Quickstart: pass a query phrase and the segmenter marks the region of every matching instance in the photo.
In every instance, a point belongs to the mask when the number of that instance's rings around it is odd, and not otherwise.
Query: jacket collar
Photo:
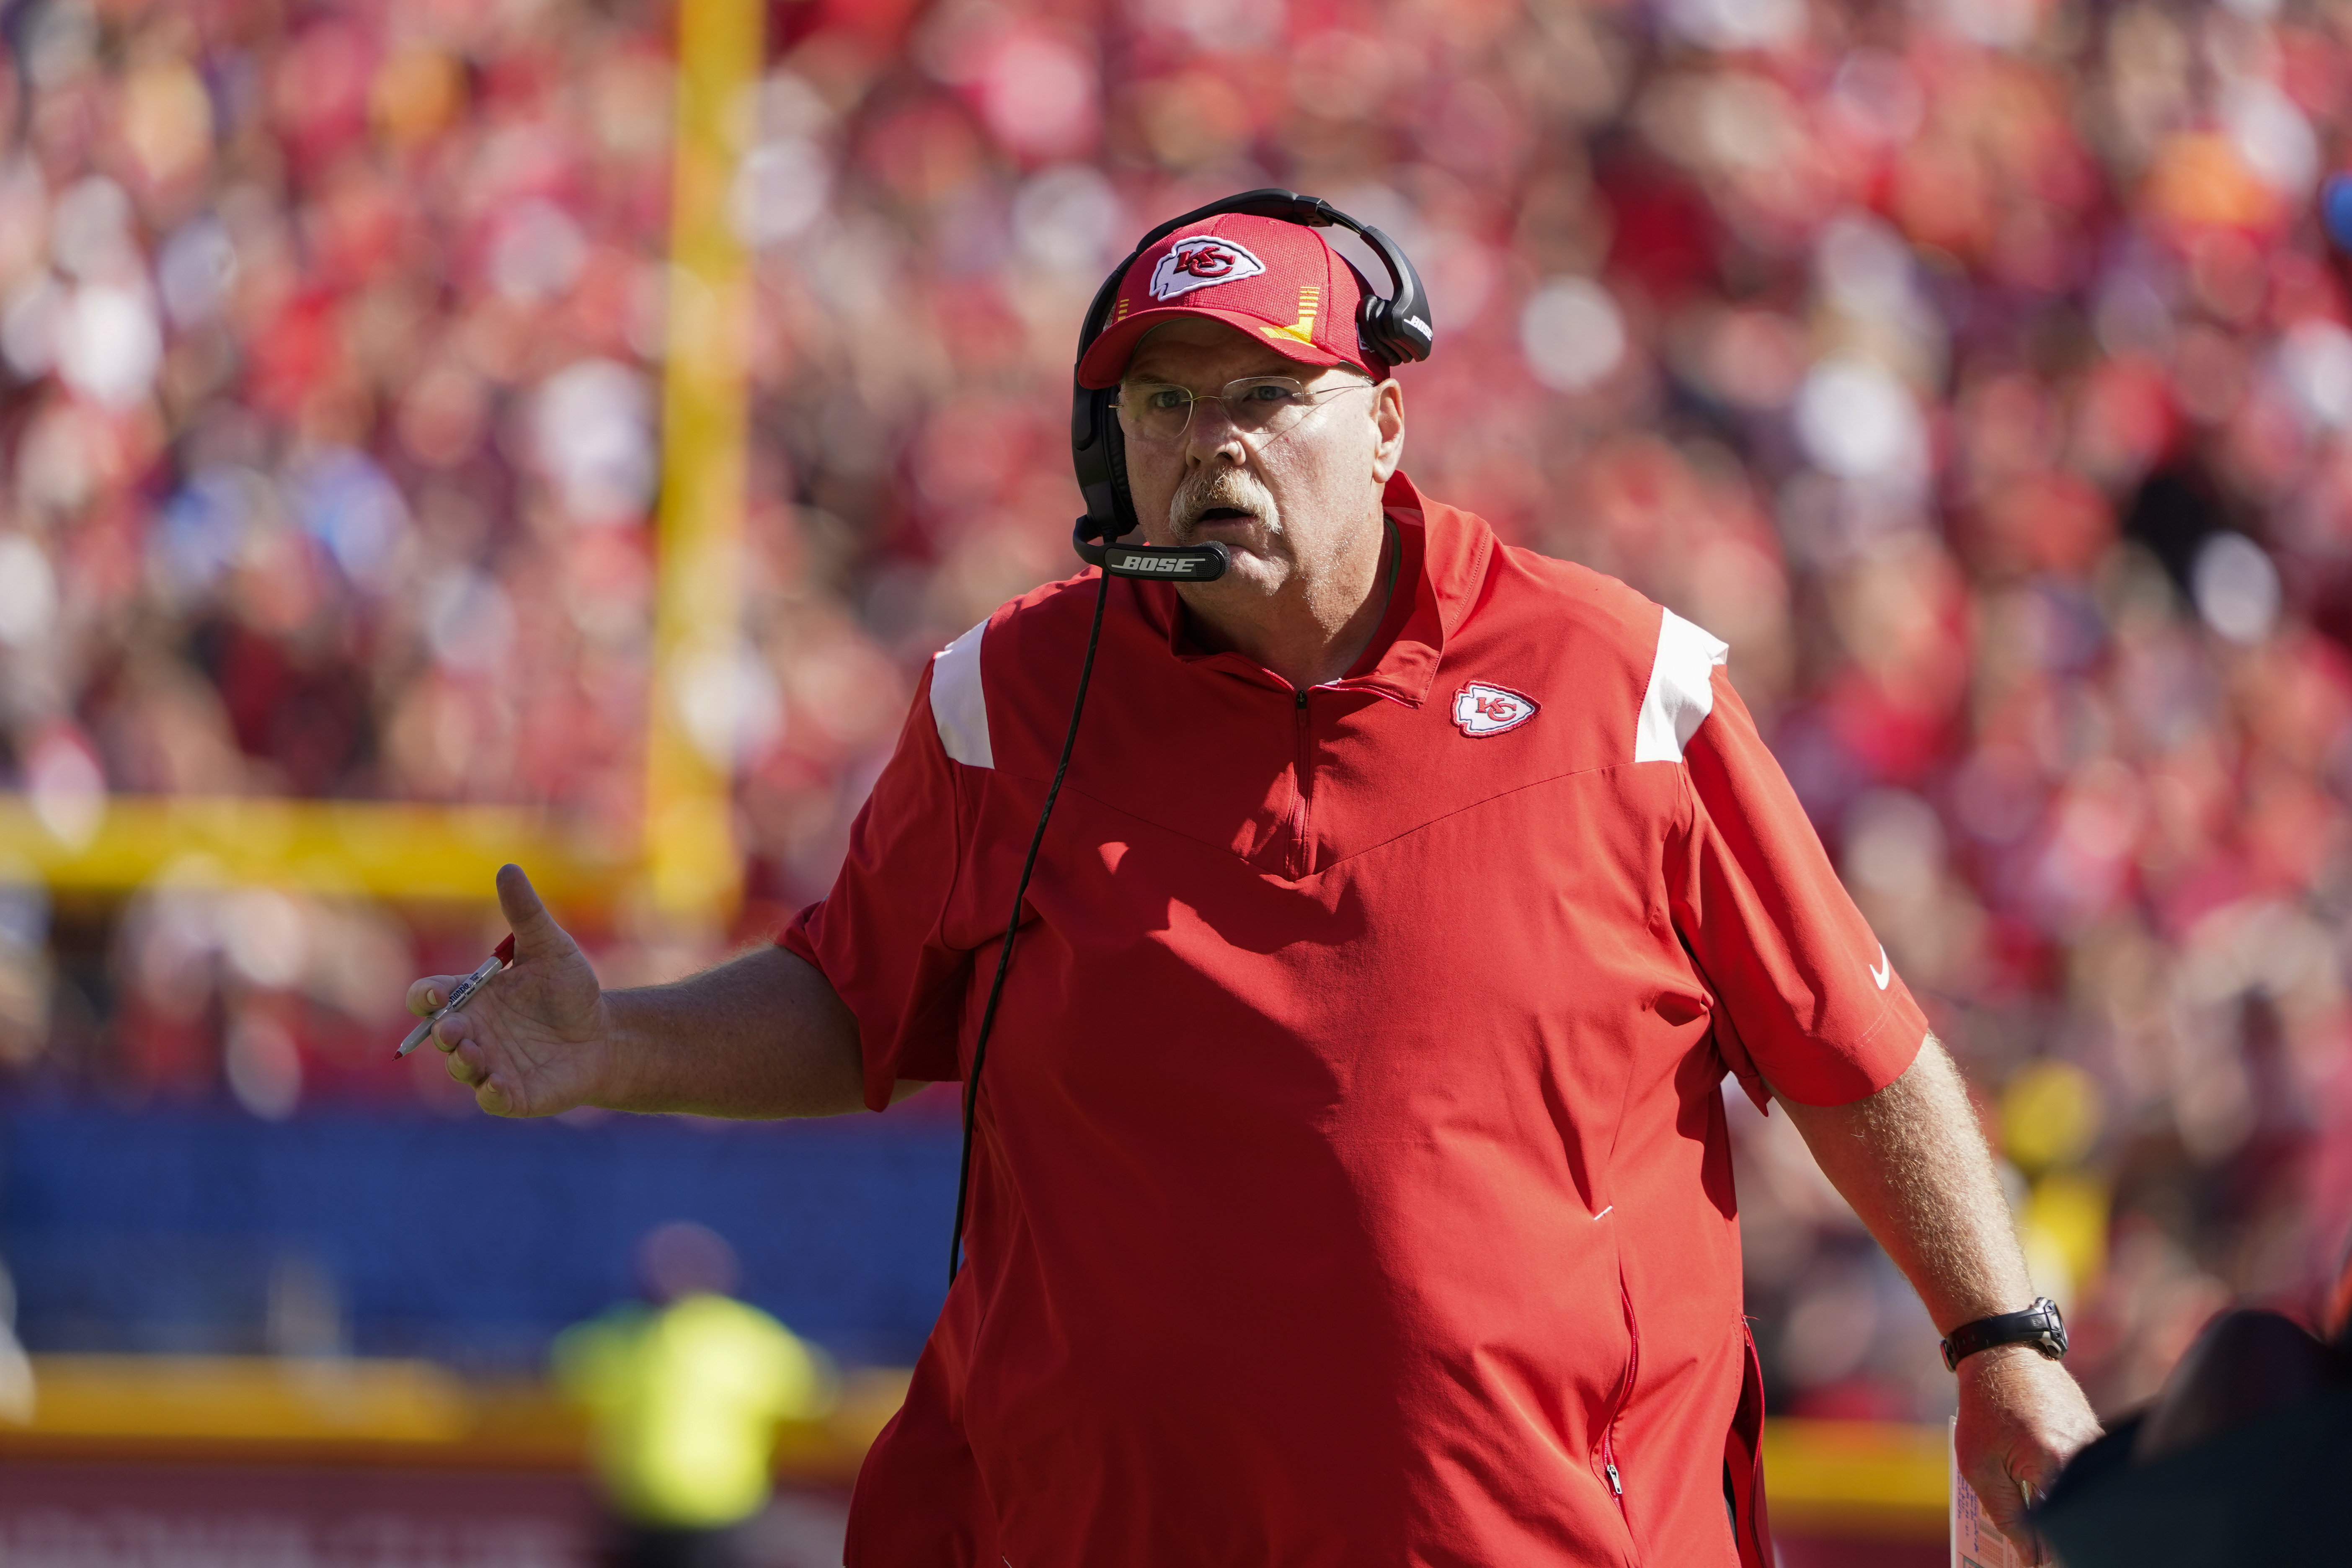
[[[1435,676],[1447,641],[1467,619],[1476,602],[1496,541],[1490,526],[1475,515],[1425,498],[1401,470],[1387,482],[1382,508],[1396,526],[1402,555],[1396,593],[1412,593],[1412,610],[1369,669],[1328,684],[1327,689],[1365,689],[1413,707],[1422,705]],[[1189,639],[1175,585],[1121,579],[1133,612],[1165,638],[1171,654],[1187,663],[1206,664],[1262,681],[1274,679],[1253,661],[1238,653],[1201,652]]]

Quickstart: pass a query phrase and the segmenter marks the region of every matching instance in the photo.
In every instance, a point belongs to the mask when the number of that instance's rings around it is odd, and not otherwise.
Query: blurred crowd
[[[1402,241],[1432,290],[1438,352],[1404,373],[1414,479],[1524,544],[1615,573],[1730,642],[1732,671],[1894,960],[1980,1086],[2042,1283],[2074,1312],[2079,1367],[2109,1408],[2146,1395],[2208,1312],[2235,1296],[2299,1302],[2352,1221],[2346,906],[2352,898],[2352,338],[2326,191],[2352,125],[2352,10],[2329,3],[1421,0],[789,0],[771,6],[762,85],[732,118],[743,152],[731,209],[756,270],[743,655],[720,679],[715,745],[735,769],[755,919],[822,894],[926,656],[1005,597],[1070,569],[1064,399],[1077,317],[1103,273],[1151,221],[1269,182],[1318,193]],[[617,836],[639,821],[666,300],[671,9],[591,0],[28,0],[0,20],[0,780],[64,836],[104,790],[541,803]],[[22,1083],[233,1097],[268,1116],[323,1092],[407,1092],[336,1045],[431,945],[392,911],[174,882],[79,926],[0,862],[0,1051]],[[1777,1118],[1736,1109],[1752,1301],[1782,1410],[1910,1416],[1949,1398],[1926,1321]]]

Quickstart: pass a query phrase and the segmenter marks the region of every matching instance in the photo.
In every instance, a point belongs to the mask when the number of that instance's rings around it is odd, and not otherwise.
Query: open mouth
[[[1249,521],[1255,520],[1254,514],[1231,507],[1216,507],[1203,510],[1195,520],[1195,526],[1223,522]]]

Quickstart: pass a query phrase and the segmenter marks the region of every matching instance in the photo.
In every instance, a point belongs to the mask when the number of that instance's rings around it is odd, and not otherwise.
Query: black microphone
[[[1222,577],[1230,568],[1230,556],[1225,545],[1212,543],[1196,547],[1139,547],[1114,544],[1103,547],[1102,567],[1109,575],[1139,579],[1202,582]]]
[[[1073,547],[1084,562],[1102,568],[1108,576],[1175,581],[1204,581],[1221,578],[1230,568],[1230,553],[1224,545],[1213,543],[1193,547],[1145,547],[1097,541],[1100,532],[1090,515],[1077,517],[1073,529]]]

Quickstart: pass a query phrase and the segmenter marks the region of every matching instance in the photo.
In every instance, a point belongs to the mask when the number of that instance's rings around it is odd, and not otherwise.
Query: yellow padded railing
[[[60,837],[26,798],[0,794],[0,879],[32,877],[62,893],[117,896],[160,881],[228,885],[257,884],[324,894],[352,894],[415,902],[477,902],[494,897],[493,874],[506,860],[521,863],[550,903],[570,908],[603,904],[633,862],[636,845],[625,844],[621,854],[544,812],[523,808],[226,797],[110,796],[70,838]]]
[[[471,1381],[428,1361],[63,1356],[34,1357],[36,1406],[29,1425],[0,1420],[0,1464],[11,1457],[334,1462],[523,1469],[575,1469],[583,1462],[585,1429],[580,1414],[541,1383]],[[1947,1436],[1942,1426],[1776,1418],[1763,1438],[1769,1506],[1775,1528],[1791,1534],[1832,1534],[1879,1540],[1934,1540],[1948,1529]],[[849,1375],[835,1410],[824,1419],[780,1426],[776,1469],[788,1479],[840,1482],[851,1479],[873,1440],[904,1399],[908,1373],[871,1369]]]
[[[0,1465],[11,1458],[149,1459],[570,1469],[584,1463],[586,1429],[582,1415],[542,1383],[468,1380],[436,1364],[408,1360],[50,1355],[34,1357],[34,1409],[28,1423],[0,1418]],[[874,1438],[902,1402],[908,1379],[905,1372],[873,1370],[849,1374],[833,1412],[820,1419],[780,1424],[775,1467],[787,1479],[839,1483],[852,1479]]]
[[[1773,1528],[1793,1533],[1845,1535],[1883,1540],[1935,1540],[1948,1531],[1948,1440],[1946,1427],[1883,1422],[1776,1418],[1767,1422],[1762,1444],[1769,1513]]]

